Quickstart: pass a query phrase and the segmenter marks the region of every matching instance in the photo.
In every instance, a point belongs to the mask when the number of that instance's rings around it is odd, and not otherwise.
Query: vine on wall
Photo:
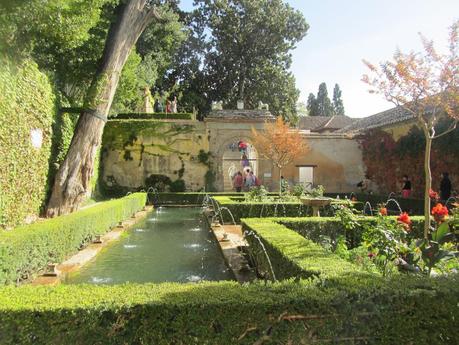
[[[380,192],[387,193],[400,191],[402,178],[405,174],[410,177],[413,188],[413,197],[423,197],[425,180],[424,175],[424,160],[425,140],[424,135],[420,129],[413,126],[406,135],[395,141],[390,134],[381,130],[372,130],[359,140],[368,174],[373,182],[379,186]],[[431,155],[432,165],[433,189],[439,190],[440,174],[448,171],[453,184],[453,189],[459,189],[459,148],[457,144],[459,140],[459,128],[451,133],[434,141]],[[439,125],[446,126],[447,122]]]
[[[52,124],[55,113],[55,99],[51,85],[47,77],[39,71],[37,65],[29,60],[14,63],[5,57],[0,57],[0,227],[12,227],[21,223],[26,217],[37,216],[46,196],[49,161],[51,150]],[[32,143],[32,134],[34,130],[37,135],[35,147]],[[40,136],[42,140],[40,145]]]

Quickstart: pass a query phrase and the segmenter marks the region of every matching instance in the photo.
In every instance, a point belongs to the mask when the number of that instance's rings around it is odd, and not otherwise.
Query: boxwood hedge
[[[278,216],[283,217],[303,217],[311,214],[311,209],[300,202],[283,202],[279,203],[271,202],[246,202],[244,196],[214,196],[215,201],[219,203],[220,207],[227,207],[233,215],[236,222],[239,223],[242,218],[258,217],[274,217]],[[224,222],[228,223],[232,221],[231,217],[228,212],[223,211],[222,214]]]
[[[357,222],[359,225],[353,230],[346,230],[343,226],[340,219],[335,217],[283,218],[277,219],[276,221],[290,229],[295,231],[305,237],[317,242],[320,236],[324,235],[329,237],[333,240],[336,240],[338,236],[345,236],[347,240],[347,243],[354,247],[359,245],[361,241],[363,232],[366,226],[376,223],[376,218],[367,216],[365,217],[360,217]],[[424,218],[420,216],[415,216],[411,218],[412,223],[411,230],[408,235],[408,238],[422,238],[423,234]],[[390,218],[395,224],[396,220],[396,216]]]
[[[459,316],[459,281],[457,277],[432,279],[407,278],[387,281],[377,277],[373,279],[360,279],[359,274],[337,276],[326,284],[316,280],[283,281],[276,283],[254,283],[242,286],[234,282],[208,282],[196,284],[127,284],[114,286],[66,285],[54,287],[12,286],[0,288],[0,344],[216,344],[220,345],[233,344],[411,344],[422,345],[458,343],[457,321]]]
[[[136,193],[120,199],[103,202],[70,214],[16,228],[10,231],[0,231],[0,285],[17,282],[31,278],[50,262],[61,262],[65,257],[74,253],[83,245],[91,240],[95,235],[107,232],[110,228],[115,226],[121,221],[130,217],[145,206],[146,200],[146,193]]]
[[[164,119],[169,120],[173,119],[180,120],[192,120],[194,116],[192,113],[121,113],[115,116],[116,119]]]

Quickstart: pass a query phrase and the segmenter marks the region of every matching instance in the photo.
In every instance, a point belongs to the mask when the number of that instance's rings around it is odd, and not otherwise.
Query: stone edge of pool
[[[91,243],[77,253],[58,265],[57,266],[57,276],[51,276],[43,275],[39,276],[30,283],[33,285],[56,285],[61,283],[65,278],[67,274],[77,271],[94,259],[101,250],[111,244],[115,241],[119,240],[122,234],[147,216],[147,214],[153,210],[153,206],[146,206],[143,210],[138,212],[130,218],[125,220],[102,236],[101,237],[101,243]]]

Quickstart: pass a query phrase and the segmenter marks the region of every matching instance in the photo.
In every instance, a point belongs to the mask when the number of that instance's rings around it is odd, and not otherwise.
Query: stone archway
[[[225,141],[221,146],[217,157],[219,166],[217,180],[218,190],[227,192],[234,191],[232,184],[232,176],[239,171],[243,172],[243,155],[245,152],[249,166],[245,168],[252,170],[256,176],[258,172],[258,154],[250,139],[244,136],[235,136]],[[246,151],[242,152],[240,151],[238,146],[241,141],[247,145]]]

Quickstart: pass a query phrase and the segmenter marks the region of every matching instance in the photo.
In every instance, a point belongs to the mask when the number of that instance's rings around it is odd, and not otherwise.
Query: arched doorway
[[[222,159],[222,171],[223,191],[228,192],[233,191],[232,179],[238,171],[249,170],[253,171],[255,175],[257,175],[258,169],[258,155],[256,149],[249,141],[244,138],[235,138],[225,144]]]

